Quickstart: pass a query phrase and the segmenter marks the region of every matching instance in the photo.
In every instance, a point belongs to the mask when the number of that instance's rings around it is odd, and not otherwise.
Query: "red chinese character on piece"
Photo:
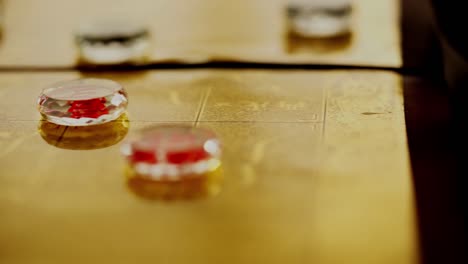
[[[173,144],[173,149],[168,151],[166,156],[169,163],[177,164],[190,163],[196,162],[204,159],[208,158],[208,155],[204,149],[202,144],[198,144],[196,135],[192,133],[176,133],[171,134],[169,140],[170,144]]]
[[[155,154],[155,153],[148,151],[135,151],[132,156],[131,159],[132,162],[135,163],[139,162],[155,164],[158,162],[157,158]]]
[[[109,114],[109,111],[105,104],[107,100],[104,98],[98,98],[94,99],[86,100],[70,101],[71,106],[68,110],[72,118],[81,118],[85,117],[90,118],[97,118],[105,114]]]
[[[200,148],[194,148],[185,150],[169,152],[167,154],[167,158],[168,162],[175,164],[192,163],[202,160],[206,159],[210,156],[208,154],[202,147]]]

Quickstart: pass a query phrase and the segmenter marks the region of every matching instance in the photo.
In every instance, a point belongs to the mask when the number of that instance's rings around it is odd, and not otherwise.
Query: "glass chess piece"
[[[180,125],[167,125],[152,127],[143,130],[137,135],[123,143],[121,148],[121,152],[127,160],[129,167],[134,173],[140,177],[156,181],[183,181],[184,179],[202,177],[208,172],[216,170],[220,165],[221,146],[219,140],[213,132],[207,129],[193,127]]]
[[[119,83],[105,79],[99,79],[87,78],[57,83],[43,90],[38,99],[38,109],[45,120],[55,124],[69,126],[84,126],[101,124],[115,120],[125,112],[127,107],[128,102],[127,95],[123,87]]]
[[[83,24],[79,29],[76,35],[76,43],[80,53],[80,57],[83,62],[92,64],[105,65],[133,63],[139,63],[144,61],[147,55],[150,45],[150,34],[148,30],[145,26],[127,21],[101,21],[98,22]]]
[[[295,35],[308,38],[324,38],[337,37],[351,33],[352,0],[289,0],[287,8],[287,13],[290,31]]]

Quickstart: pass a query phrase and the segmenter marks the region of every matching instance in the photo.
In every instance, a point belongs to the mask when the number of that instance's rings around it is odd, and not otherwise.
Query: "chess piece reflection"
[[[221,191],[222,172],[222,168],[220,167],[213,171],[202,174],[195,175],[184,175],[182,179],[175,181],[167,180],[152,180],[146,177],[139,175],[128,166],[125,171],[127,178],[127,186],[134,194],[142,198],[153,200],[193,200],[217,195]]]
[[[39,127],[38,127],[41,137],[49,144],[59,148],[77,150],[87,150],[103,148],[111,146],[121,141],[126,136],[129,127],[129,123],[127,114],[123,114],[115,120],[103,124],[88,126],[67,126],[59,125],[43,120],[39,122]]]
[[[335,52],[344,50],[348,48],[352,42],[352,33],[343,35],[329,38],[322,38],[318,39],[312,38],[306,38],[293,34],[289,34],[288,38],[287,47],[288,53],[300,54],[301,53],[314,53],[323,54]]]

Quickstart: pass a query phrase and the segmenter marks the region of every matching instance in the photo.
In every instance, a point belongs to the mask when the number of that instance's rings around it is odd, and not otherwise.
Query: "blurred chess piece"
[[[87,23],[81,25],[76,34],[76,44],[80,53],[80,60],[82,64],[100,65],[139,64],[143,63],[147,60],[150,44],[150,34],[148,29],[143,25],[132,21],[118,20],[94,21]]]
[[[295,35],[307,38],[327,38],[340,36],[350,34],[351,30],[352,4],[352,0],[289,0],[287,7],[287,15],[289,24],[290,32]]]

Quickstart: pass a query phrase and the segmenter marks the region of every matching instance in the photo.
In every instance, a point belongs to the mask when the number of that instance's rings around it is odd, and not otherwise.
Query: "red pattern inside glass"
[[[132,155],[130,158],[131,162],[136,163],[141,162],[154,164],[162,162],[166,162],[170,164],[178,165],[186,163],[194,163],[211,158],[211,154],[206,151],[204,147],[205,142],[210,139],[215,137],[214,134],[205,131],[196,133],[189,128],[168,128],[150,132],[131,145],[132,149]],[[157,155],[163,155],[158,157]]]
[[[69,117],[76,118],[81,118],[85,117],[90,118],[97,118],[101,116],[110,113],[106,105],[106,98],[96,98],[96,99],[73,101],[69,101],[70,107],[67,111],[72,115]]]

